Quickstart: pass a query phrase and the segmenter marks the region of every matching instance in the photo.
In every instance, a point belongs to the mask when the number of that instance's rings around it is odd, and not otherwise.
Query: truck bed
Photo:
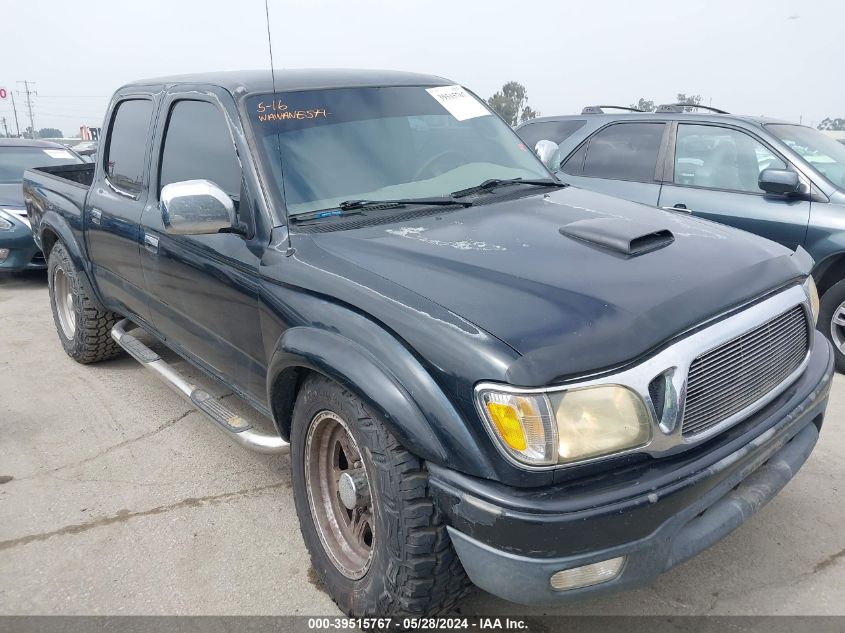
[[[86,163],[84,164],[79,164],[37,167],[28,171],[41,172],[52,176],[57,179],[66,180],[81,185],[87,188],[92,184],[96,166],[92,163]]]
[[[83,210],[90,186],[94,179],[95,165],[90,163],[75,165],[65,165],[33,168],[25,171],[23,183],[24,197],[29,218],[32,225],[33,236],[37,245],[42,248],[39,229],[43,215],[49,211],[58,213],[73,227],[78,230],[82,225]]]

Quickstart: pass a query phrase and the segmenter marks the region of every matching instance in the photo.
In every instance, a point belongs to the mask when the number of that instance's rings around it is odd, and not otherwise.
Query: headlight
[[[817,288],[812,275],[809,275],[803,284],[804,290],[808,297],[814,324],[816,324],[819,316],[819,297]]]
[[[557,463],[557,438],[549,401],[544,394],[529,394],[523,395],[487,390],[478,393],[480,405],[493,434],[506,452],[518,461],[533,465],[552,465]]]
[[[8,231],[12,229],[14,225],[11,221],[0,215],[0,231]]]
[[[565,464],[608,455],[643,446],[651,440],[651,419],[641,398],[628,388],[615,385],[607,385],[554,392],[533,394],[515,394],[486,389],[479,391],[479,404],[493,435],[508,454],[520,462],[535,466]]]
[[[12,220],[12,218],[16,218],[28,227],[31,228],[30,222],[28,216],[26,209],[20,208],[2,208],[0,211],[0,219]]]

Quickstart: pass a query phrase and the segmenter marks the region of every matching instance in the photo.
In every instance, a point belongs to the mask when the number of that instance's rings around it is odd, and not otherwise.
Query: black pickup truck
[[[27,208],[39,244],[48,259],[50,296],[60,341],[71,358],[83,363],[106,360],[125,350],[204,412],[234,440],[255,450],[290,453],[296,510],[317,574],[342,610],[357,616],[444,613],[454,607],[473,583],[503,598],[522,603],[550,603],[642,584],[720,540],[778,492],[803,464],[816,443],[827,403],[832,370],[831,345],[814,330],[818,308],[809,255],[727,227],[578,189],[558,181],[502,120],[471,92],[439,77],[393,72],[288,70],[197,75],[134,82],[117,91],[106,114],[104,144],[95,164],[28,170],[24,185]],[[189,382],[144,342],[150,335],[231,389],[275,425],[271,434]]]

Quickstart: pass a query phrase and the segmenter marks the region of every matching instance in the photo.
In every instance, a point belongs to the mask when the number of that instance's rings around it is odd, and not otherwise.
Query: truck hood
[[[648,352],[678,334],[736,306],[756,298],[808,272],[807,261],[775,243],[729,227],[570,187],[550,194],[539,194],[401,222],[310,235],[319,247],[355,265],[414,291],[492,334],[523,356],[509,371],[515,384],[533,384],[618,366]],[[559,229],[574,222],[605,217],[624,227],[626,223],[668,229],[675,241],[639,256],[628,256],[610,248],[562,234]],[[408,327],[414,327],[410,309]]]
[[[24,202],[22,188],[22,183],[0,183],[0,206],[3,206],[15,208],[24,208]]]

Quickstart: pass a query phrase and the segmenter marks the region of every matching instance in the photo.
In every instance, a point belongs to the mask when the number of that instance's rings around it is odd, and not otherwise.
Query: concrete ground
[[[129,357],[92,366],[77,365],[64,354],[55,333],[43,273],[20,276],[0,275],[0,483],[0,614],[339,614],[329,597],[316,585],[294,511],[287,457],[262,457],[237,446]],[[746,524],[704,554],[662,576],[651,588],[553,609],[531,609],[510,604],[477,590],[462,612],[494,615],[567,614],[845,614],[845,426],[845,377],[836,376],[822,439],[796,480]],[[238,408],[237,397],[227,401]]]

